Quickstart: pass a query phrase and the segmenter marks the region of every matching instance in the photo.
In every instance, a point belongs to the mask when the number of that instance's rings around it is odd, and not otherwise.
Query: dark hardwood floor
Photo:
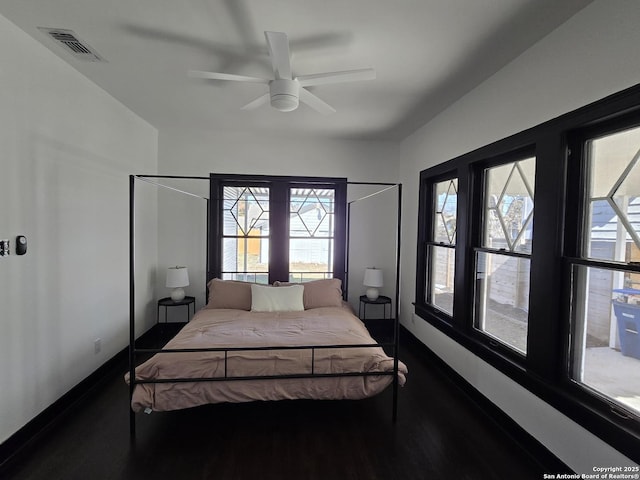
[[[320,480],[373,479],[503,479],[539,480],[547,470],[499,429],[477,406],[440,371],[434,368],[418,346],[404,341],[401,358],[409,367],[408,384],[400,390],[398,422],[391,422],[391,388],[374,398],[358,401],[293,401],[211,405],[182,411],[137,415],[137,435],[134,442],[129,437],[128,388],[123,381],[124,365],[51,428],[42,434],[0,471],[0,479],[179,479],[316,479]]]

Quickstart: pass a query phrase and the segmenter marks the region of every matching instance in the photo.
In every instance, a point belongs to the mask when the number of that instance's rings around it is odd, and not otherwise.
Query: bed
[[[211,403],[263,401],[291,399],[360,399],[376,395],[393,383],[395,387],[405,384],[407,369],[403,363],[385,353],[383,349],[370,335],[363,323],[343,300],[339,279],[320,280],[301,285],[280,284],[273,287],[214,279],[209,284],[210,298],[206,307],[198,311],[191,321],[160,351],[135,369],[131,403],[132,411],[166,411],[187,408]],[[131,372],[125,377],[129,383]]]
[[[391,183],[351,182],[341,178],[212,175],[208,177],[153,175],[129,175],[129,275],[130,279],[129,370],[124,379],[129,383],[130,403],[130,435],[135,436],[137,412],[166,411],[188,408],[211,403],[293,399],[358,399],[376,395],[392,384],[392,421],[397,419],[398,389],[406,382],[407,368],[399,359],[399,295],[402,185]],[[141,349],[136,344],[136,286],[135,184],[137,180],[206,201],[206,253],[207,303],[163,349]],[[251,275],[244,271],[233,272],[222,268],[222,238],[227,218],[239,199],[230,207],[224,189],[231,186],[246,188],[274,188],[279,195],[298,189],[309,190],[308,196],[323,188],[335,191],[333,207],[337,221],[333,225],[335,242],[346,243],[345,248],[332,250],[333,260],[327,272],[337,276],[295,285],[276,283],[268,286],[236,282],[232,278],[265,281],[264,275]],[[343,299],[348,298],[349,236],[352,204],[375,196],[394,188],[398,191],[395,272],[395,310],[392,341],[383,345],[376,342]],[[161,182],[172,181],[209,181],[209,197],[178,188],[182,184],[165,185]],[[347,200],[347,185],[381,187],[378,191]],[[269,268],[267,281],[272,281],[279,276],[294,278],[286,268]],[[214,277],[223,275],[231,277],[223,281]]]

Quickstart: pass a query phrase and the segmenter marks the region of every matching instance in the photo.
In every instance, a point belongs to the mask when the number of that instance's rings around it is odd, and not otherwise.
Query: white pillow
[[[276,287],[251,284],[251,290],[252,300],[251,311],[258,312],[275,312],[298,311],[304,311],[304,306],[303,299],[304,289],[304,285],[296,285],[285,287]]]

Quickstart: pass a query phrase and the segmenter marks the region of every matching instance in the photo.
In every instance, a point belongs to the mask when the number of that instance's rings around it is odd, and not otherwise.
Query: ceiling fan
[[[282,112],[289,112],[297,109],[300,101],[323,114],[335,113],[335,109],[305,88],[305,87],[325,84],[376,79],[375,69],[369,68],[296,76],[292,74],[290,59],[289,42],[286,33],[265,31],[265,34],[275,78],[269,79],[231,74],[190,70],[188,73],[190,77],[196,78],[268,84],[269,92],[261,96],[241,108],[245,110],[251,110],[270,102],[272,107]]]

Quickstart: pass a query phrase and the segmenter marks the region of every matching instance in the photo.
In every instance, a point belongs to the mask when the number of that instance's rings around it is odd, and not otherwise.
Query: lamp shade
[[[189,285],[188,271],[187,267],[181,266],[177,266],[175,267],[169,267],[167,271],[166,282],[166,287],[171,288],[185,287]]]
[[[383,274],[382,270],[374,268],[367,268],[365,271],[363,285],[369,287],[383,287]]]

